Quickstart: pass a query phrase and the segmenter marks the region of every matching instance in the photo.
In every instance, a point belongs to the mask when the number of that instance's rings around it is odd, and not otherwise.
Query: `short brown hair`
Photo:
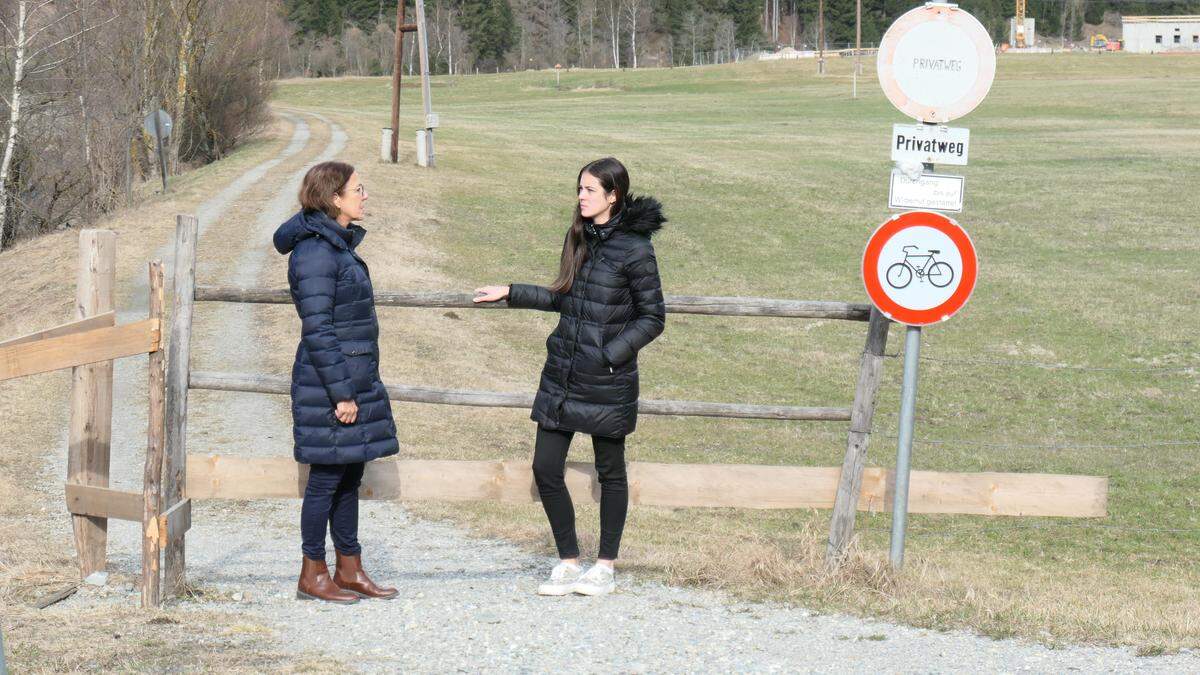
[[[306,211],[322,211],[331,218],[336,218],[341,212],[334,203],[334,197],[340,195],[355,170],[352,165],[337,161],[327,161],[315,165],[305,174],[299,193],[300,206]]]

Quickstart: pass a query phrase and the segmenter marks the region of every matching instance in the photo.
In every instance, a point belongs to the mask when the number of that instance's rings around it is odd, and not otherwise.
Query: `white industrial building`
[[[1172,51],[1200,51],[1200,15],[1186,15],[1182,16],[1122,16],[1122,28],[1123,50],[1136,53],[1150,53]]]

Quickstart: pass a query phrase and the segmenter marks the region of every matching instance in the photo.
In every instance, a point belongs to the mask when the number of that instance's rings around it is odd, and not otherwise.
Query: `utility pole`
[[[396,163],[398,159],[398,138],[399,112],[403,58],[403,33],[416,31],[416,25],[405,24],[405,0],[400,0],[398,4],[394,48],[394,68],[392,82],[392,108],[389,155],[391,163]]]
[[[818,75],[825,75],[825,59],[824,52],[825,48],[824,13],[824,0],[819,0],[818,5],[818,26],[817,35],[818,45]]]
[[[852,98],[857,99],[857,80],[861,73],[861,20],[862,0],[856,0],[856,35],[855,58],[852,91]]]
[[[432,113],[431,106],[430,76],[429,71],[426,22],[424,0],[415,0],[417,16],[417,36],[422,83],[422,91],[424,118],[424,127],[421,132],[423,143],[418,144],[418,162],[420,166],[431,167],[435,166],[433,137],[434,129],[437,125],[436,118]]]

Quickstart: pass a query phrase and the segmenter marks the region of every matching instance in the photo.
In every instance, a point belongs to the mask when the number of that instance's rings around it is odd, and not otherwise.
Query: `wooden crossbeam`
[[[632,462],[628,466],[631,504],[677,507],[726,507],[764,509],[832,508],[841,470],[837,467],[672,464]],[[1043,516],[1098,517],[1106,516],[1107,477],[1011,473],[956,473],[913,471],[910,480],[909,512],[916,513],[952,513],[1001,516]],[[368,463],[360,495],[365,499],[403,500],[533,502],[538,498],[528,461],[399,460]],[[297,498],[303,495],[308,468],[287,458],[246,458],[194,454],[187,457],[187,494],[193,499]],[[879,468],[865,469],[858,510],[887,511],[891,509],[892,472]],[[565,477],[575,500],[598,502],[600,491],[594,469],[590,464],[570,462]]]
[[[68,511],[73,514],[138,522],[143,520],[143,493],[126,492],[102,487],[72,484],[66,484],[65,488]]]
[[[142,494],[92,486],[65,484],[65,491],[68,511],[72,514],[137,522],[142,522],[144,505]],[[185,499],[158,516],[154,521],[154,530],[162,545],[178,539],[192,527],[192,504],[190,499]]]
[[[111,327],[115,325],[115,312],[110,311],[102,314],[71,322],[23,336],[0,342],[0,348],[9,347],[54,337],[73,334],[88,331],[96,328]]]
[[[192,502],[189,498],[176,504],[159,516],[160,546],[165,547],[169,542],[178,541],[192,526]]]
[[[119,326],[97,328],[83,332],[58,336],[4,347],[0,347],[0,381],[157,351],[161,348],[160,322],[152,318],[138,322]]]
[[[784,300],[764,298],[689,296],[667,295],[665,299],[666,313],[726,316],[754,316],[868,321],[870,313],[870,304],[826,301]],[[380,290],[375,292],[375,305],[420,308],[507,309],[507,302],[475,303],[471,293],[443,292],[413,292]],[[194,300],[270,304],[292,304],[288,289],[252,288],[227,286],[196,286]]]
[[[848,421],[851,417],[850,408],[763,405],[643,399],[639,401],[639,412],[644,414],[733,418],[814,421]],[[531,409],[534,399],[534,395],[486,391],[444,389],[392,384],[385,384],[390,400],[408,402],[483,407],[497,407]],[[289,377],[198,371],[190,373],[189,386],[195,389],[289,395],[291,384]]]

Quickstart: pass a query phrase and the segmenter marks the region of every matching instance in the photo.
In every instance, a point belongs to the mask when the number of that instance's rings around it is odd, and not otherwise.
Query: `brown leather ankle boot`
[[[297,599],[318,600],[340,604],[353,604],[359,601],[359,595],[340,589],[331,579],[325,561],[317,561],[304,556],[300,578],[298,583],[297,594]]]
[[[336,561],[336,571],[332,581],[340,588],[365,598],[388,599],[395,598],[398,594],[398,589],[378,586],[369,578],[362,568],[360,555],[344,555],[338,551]]]

